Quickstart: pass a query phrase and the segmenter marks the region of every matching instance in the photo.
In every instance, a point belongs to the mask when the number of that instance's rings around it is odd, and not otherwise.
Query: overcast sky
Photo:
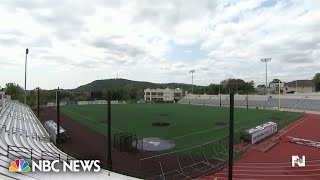
[[[195,84],[206,85],[213,83],[218,83],[225,78],[241,78],[245,80],[253,80],[258,84],[262,84],[265,80],[265,65],[260,62],[260,58],[271,57],[272,61],[268,64],[268,71],[269,79],[276,78],[286,81],[298,79],[311,79],[320,69],[320,1],[316,0],[305,1],[266,0],[233,1],[199,0],[141,0],[137,1],[105,0],[27,0],[0,0],[0,85],[4,86],[8,82],[14,82],[24,87],[24,70],[25,48],[29,48],[28,63],[27,89],[32,89],[39,86],[48,90],[59,86],[63,88],[74,88],[97,79],[105,79],[117,77],[141,81],[162,82],[172,82],[191,83],[191,75],[188,70],[195,69],[194,80]]]

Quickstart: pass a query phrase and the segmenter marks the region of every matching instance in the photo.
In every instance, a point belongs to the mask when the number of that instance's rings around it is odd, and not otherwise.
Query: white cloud
[[[32,0],[27,2],[21,1],[3,1],[0,6],[0,50],[0,74],[7,74],[0,81],[1,86],[8,82],[23,83],[25,48],[30,48],[30,53],[28,57],[28,87],[32,88],[39,86],[46,88],[54,88],[58,86],[65,88],[73,88],[96,79],[114,78],[118,72],[120,78],[161,82],[191,82],[188,72],[191,68],[196,70],[195,77],[196,84],[203,84],[216,83],[226,78],[233,77],[255,80],[258,84],[264,81],[264,65],[258,60],[263,57],[271,57],[273,61],[269,62],[269,75],[270,79],[278,77],[286,81],[297,79],[311,78],[320,68],[318,61],[320,53],[320,1],[300,1],[296,0],[288,1],[276,1],[276,5],[269,7],[261,7],[263,0],[234,1],[216,1],[207,0],[193,1],[157,1],[153,0],[137,1],[120,1],[116,0],[106,2],[101,0],[83,1],[47,1]],[[207,54],[194,60],[174,59],[168,59],[168,53],[176,48],[171,44],[184,45],[192,45],[199,42]],[[176,54],[191,54],[198,51],[191,48],[179,50]]]

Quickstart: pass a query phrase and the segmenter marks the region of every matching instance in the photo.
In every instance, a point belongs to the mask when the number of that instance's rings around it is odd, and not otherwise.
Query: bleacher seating
[[[294,109],[303,110],[316,111],[320,111],[320,98],[310,99],[306,97],[302,96],[297,96],[295,97],[288,97],[280,99],[280,107],[286,109]],[[277,96],[274,97],[270,96],[263,96],[249,95],[248,100],[248,106],[253,107],[266,108],[271,109],[279,106],[279,100]],[[183,104],[198,104],[207,105],[220,106],[220,99],[218,95],[212,96],[205,95],[203,96],[187,96],[181,99],[178,103]],[[246,96],[237,95],[239,96],[235,96],[235,106],[243,107],[247,106]],[[227,95],[223,95],[221,99],[221,106],[229,107],[229,100]]]
[[[113,177],[117,179],[136,179],[134,178],[105,170],[101,170],[100,173],[94,176],[90,173],[44,173],[38,172],[18,173],[11,173],[8,169],[12,161],[19,158],[22,158],[30,162],[31,157],[33,161],[44,160],[55,160],[66,161],[74,158],[63,152],[54,145],[49,139],[49,135],[30,107],[27,106],[18,102],[10,101],[6,101],[5,107],[1,107],[0,116],[0,179],[19,179],[23,180],[46,179],[51,179],[64,178],[62,179],[79,178],[88,179],[92,178],[97,179],[104,179],[107,177]]]
[[[1,128],[0,133],[0,166],[1,172],[6,176],[18,179],[32,179],[40,177],[34,173],[21,174],[17,173],[11,173],[7,170],[11,161],[17,158],[23,158],[27,160],[37,160],[46,159],[51,160],[56,159],[60,156],[61,160],[67,160],[68,155],[59,150],[51,141],[43,142],[38,140],[38,135],[44,136],[48,136],[47,132],[45,131],[40,122],[31,110],[30,108],[20,103],[11,101],[7,101],[5,105],[1,110],[0,119]],[[32,152],[32,158],[31,155],[31,150]]]
[[[320,100],[310,99],[304,99],[304,101],[298,102],[300,103],[294,108],[299,109],[314,111],[320,111]]]
[[[290,109],[294,107],[299,101],[301,99],[281,99],[280,103],[281,105],[281,107]],[[279,99],[277,98],[270,98],[267,104],[267,107],[271,108],[276,107],[278,107],[279,103]]]
[[[31,148],[32,150],[32,159],[35,160],[47,159],[50,160],[56,159],[60,156],[60,160],[66,160],[70,157],[57,148],[52,142],[48,141],[47,142],[39,141],[39,136],[44,137],[49,137],[48,133],[44,129],[40,122],[29,107],[26,106],[17,102],[10,101],[6,103],[5,111],[1,111],[0,117],[1,127],[0,149],[1,157],[5,156],[13,159],[18,158],[31,159],[31,154],[28,153]]]

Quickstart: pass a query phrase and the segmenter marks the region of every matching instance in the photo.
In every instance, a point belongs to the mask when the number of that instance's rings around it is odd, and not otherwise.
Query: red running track
[[[264,153],[262,152],[249,149],[246,154],[235,163],[233,169],[233,179],[238,180],[253,180],[262,179],[283,180],[287,179],[302,180],[320,180],[320,149],[314,147],[310,147],[277,140],[278,144],[270,150]],[[318,115],[306,114],[303,118],[288,126],[281,130],[282,133],[277,136],[281,138],[287,136],[291,136],[316,141],[320,141],[320,116]],[[304,155],[306,159],[306,167],[291,167],[291,155],[297,155],[300,157]],[[214,179],[216,176],[218,180],[228,178],[228,167],[201,179]]]

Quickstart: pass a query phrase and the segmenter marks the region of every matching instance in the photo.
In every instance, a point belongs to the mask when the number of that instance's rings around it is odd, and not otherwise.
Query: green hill
[[[114,89],[131,88],[139,89],[154,88],[164,88],[168,87],[173,89],[174,88],[179,88],[185,91],[189,91],[190,86],[189,84],[175,83],[155,83],[140,81],[136,81],[124,79],[107,79],[103,80],[96,80],[92,82],[78,87],[79,88],[74,89],[74,91],[86,92],[97,91],[101,91]],[[197,87],[201,87],[199,86],[194,86],[194,88]]]

